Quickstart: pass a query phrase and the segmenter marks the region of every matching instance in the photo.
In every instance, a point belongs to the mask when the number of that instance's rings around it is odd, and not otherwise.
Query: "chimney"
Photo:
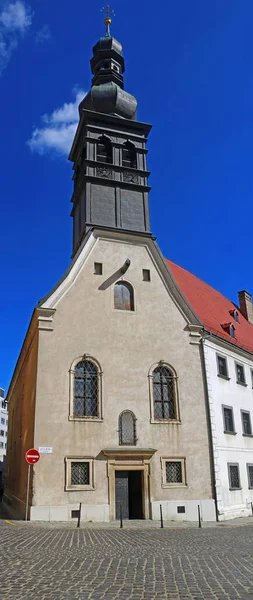
[[[238,293],[240,309],[240,310],[243,315],[249,322],[249,323],[253,324],[253,312],[252,297],[250,293],[244,290],[239,292]]]

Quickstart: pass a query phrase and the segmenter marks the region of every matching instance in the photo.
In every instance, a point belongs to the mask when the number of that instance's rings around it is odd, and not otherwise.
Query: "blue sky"
[[[125,88],[139,99],[138,119],[154,124],[149,143],[149,168],[152,172],[150,202],[152,229],[165,256],[188,269],[218,289],[233,301],[237,301],[237,290],[244,289],[253,292],[252,259],[253,176],[252,171],[253,139],[253,0],[180,0],[176,2],[164,0],[154,3],[149,0],[114,0],[113,7],[116,13],[111,33],[122,42],[126,63]],[[7,389],[34,306],[51,288],[62,275],[70,262],[72,227],[69,215],[72,186],[72,171],[66,157],[76,125],[76,105],[83,92],[89,89],[91,77],[89,65],[92,46],[104,32],[103,18],[100,12],[102,0],[86,3],[82,0],[56,2],[51,0],[0,1],[0,46],[1,216],[0,261],[1,288],[0,307],[0,387]]]

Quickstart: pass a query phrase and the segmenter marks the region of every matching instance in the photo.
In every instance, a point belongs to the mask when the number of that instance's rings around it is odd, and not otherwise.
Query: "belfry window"
[[[113,160],[112,159],[113,155],[112,154],[112,146],[110,141],[106,136],[102,136],[98,141],[97,148],[97,161],[99,162],[108,163],[112,164]]]
[[[124,144],[122,152],[122,166],[124,167],[128,167],[136,169],[137,167],[137,158],[135,145],[128,141]]]
[[[75,366],[74,377],[74,417],[98,417],[98,370],[96,365],[91,360],[82,360]]]
[[[128,282],[120,281],[115,284],[114,289],[114,308],[118,310],[134,311],[134,295],[132,286]]]
[[[176,377],[170,368],[166,366],[159,366],[154,369],[152,376],[153,376],[153,390],[154,412],[154,420],[173,420],[177,419],[176,392]]]
[[[119,419],[119,445],[136,445],[137,440],[136,437],[136,417],[132,411],[126,410],[120,414]]]

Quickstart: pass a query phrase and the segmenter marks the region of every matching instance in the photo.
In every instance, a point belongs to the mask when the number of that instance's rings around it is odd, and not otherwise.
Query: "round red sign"
[[[40,453],[35,449],[31,449],[27,451],[25,455],[25,460],[26,458],[27,463],[32,464],[34,464],[38,462],[40,458]]]

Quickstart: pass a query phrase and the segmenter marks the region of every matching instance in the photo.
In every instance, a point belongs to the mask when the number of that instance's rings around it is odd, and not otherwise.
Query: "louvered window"
[[[126,142],[124,145],[122,152],[122,164],[124,167],[128,167],[136,169],[137,167],[137,159],[135,146],[130,142]]]
[[[112,146],[110,140],[109,140],[104,136],[99,139],[97,146],[97,161],[99,162],[108,163],[112,164],[113,160],[111,159],[113,158],[112,151]]]

